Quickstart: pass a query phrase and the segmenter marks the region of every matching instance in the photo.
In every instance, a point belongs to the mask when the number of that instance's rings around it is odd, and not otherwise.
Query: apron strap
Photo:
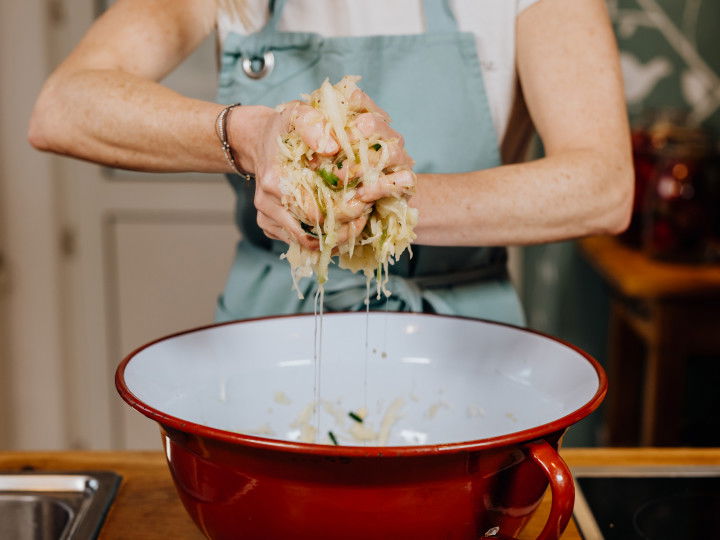
[[[286,0],[270,0],[268,5],[270,14],[268,21],[264,27],[262,28],[261,32],[266,33],[276,33],[278,23],[280,19],[286,3]]]
[[[458,25],[454,15],[449,4],[449,0],[423,0],[423,7],[426,25],[426,33],[458,32]]]

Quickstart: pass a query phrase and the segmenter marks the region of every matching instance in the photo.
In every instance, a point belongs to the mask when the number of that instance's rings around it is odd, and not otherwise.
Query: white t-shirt
[[[450,5],[461,30],[475,34],[478,53],[493,122],[499,141],[503,140],[514,97],[515,73],[515,20],[518,14],[539,0],[450,0]],[[289,0],[286,4],[278,25],[279,31],[310,32],[329,37],[379,35],[387,34],[396,35],[418,34],[425,31],[425,25],[422,0]],[[268,16],[268,0],[244,0],[238,3],[242,16],[233,18],[221,11],[218,16],[218,30],[222,41],[230,30],[243,35],[254,32],[265,26]]]

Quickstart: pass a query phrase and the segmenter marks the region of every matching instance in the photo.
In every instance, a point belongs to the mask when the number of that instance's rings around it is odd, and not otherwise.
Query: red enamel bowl
[[[574,495],[570,472],[556,451],[567,428],[592,412],[605,396],[607,384],[603,369],[586,353],[556,339],[528,330],[485,321],[436,315],[374,312],[325,314],[321,329],[312,315],[265,318],[204,327],[162,338],[131,353],[117,368],[116,385],[125,402],[160,424],[168,464],[182,502],[205,536],[215,539],[465,539],[515,537],[531,517],[548,485],[552,491],[552,508],[540,539],[557,539],[571,517]],[[315,336],[321,336],[321,348],[315,349]]]

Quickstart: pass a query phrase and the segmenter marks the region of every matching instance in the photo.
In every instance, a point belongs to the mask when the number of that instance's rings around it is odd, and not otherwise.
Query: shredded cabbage
[[[379,199],[369,208],[367,223],[361,232],[340,243],[338,235],[342,225],[336,217],[345,205],[352,202],[358,188],[379,181],[380,175],[405,170],[409,167],[388,167],[389,152],[387,146],[389,142],[376,135],[366,137],[350,123],[360,114],[371,111],[353,107],[351,97],[361,77],[346,76],[334,86],[326,79],[320,88],[302,98],[321,113],[340,148],[335,156],[320,156],[308,147],[294,130],[278,140],[282,176],[281,187],[283,205],[304,224],[305,229],[319,239],[320,251],[307,250],[294,241],[283,256],[290,264],[294,288],[302,299],[298,280],[315,275],[320,289],[327,280],[329,264],[336,258],[339,267],[364,274],[368,284],[375,278],[378,299],[382,293],[388,296],[388,269],[406,249],[412,254],[410,245],[415,238],[414,227],[417,221],[417,211],[407,205],[413,187],[396,196]],[[321,219],[310,219],[307,215],[305,203],[309,200],[316,203],[322,215]],[[359,167],[360,176],[352,178],[350,169],[357,172]]]

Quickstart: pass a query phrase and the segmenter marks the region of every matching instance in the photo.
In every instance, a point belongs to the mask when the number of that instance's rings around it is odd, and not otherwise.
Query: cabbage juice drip
[[[322,373],[322,341],[323,331],[324,291],[323,287],[319,286],[316,292],[314,300],[314,352],[313,356],[314,366],[314,390],[313,411],[315,423],[315,433],[320,434],[320,406]]]
[[[367,389],[368,391],[368,375],[369,347],[369,315],[370,311],[369,306],[370,284],[368,280],[366,284],[365,307],[366,307],[365,326],[365,353],[363,369],[363,406],[364,410],[368,410]]]

